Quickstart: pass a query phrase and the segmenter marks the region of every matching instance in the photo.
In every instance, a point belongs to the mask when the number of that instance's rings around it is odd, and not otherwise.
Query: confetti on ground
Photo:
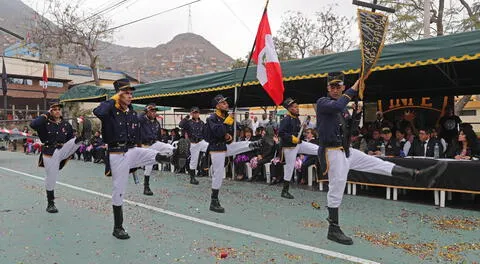
[[[300,222],[301,226],[305,227],[306,228],[325,228],[329,225],[324,221],[304,220]]]
[[[471,231],[476,230],[480,228],[480,218],[466,217],[437,217],[423,216],[421,221],[432,223],[436,229],[445,231],[448,230],[455,230],[455,229]]]
[[[370,233],[357,231],[355,235],[375,245],[379,246],[390,247],[404,250],[408,254],[417,256],[421,259],[433,259],[436,253],[444,260],[453,261],[457,263],[463,261],[464,257],[461,253],[466,252],[464,251],[480,250],[480,243],[465,243],[467,242],[444,246],[440,246],[435,242],[427,242],[414,244],[410,243],[404,243],[406,238],[402,237],[397,233]]]

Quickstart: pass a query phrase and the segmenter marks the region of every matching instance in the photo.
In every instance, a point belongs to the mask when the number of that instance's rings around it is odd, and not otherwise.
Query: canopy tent
[[[114,90],[108,89],[102,87],[98,87],[93,85],[76,85],[69,89],[66,93],[62,94],[59,98],[61,102],[101,102],[114,95]]]
[[[137,111],[141,111],[145,110],[146,104],[138,104],[134,103],[133,105],[132,103],[133,109],[133,110]],[[157,106],[157,111],[167,111],[171,110],[171,107]]]
[[[480,76],[477,71],[480,67],[480,31],[462,33],[384,46],[383,53],[366,84],[365,101],[375,101],[380,98],[403,97],[415,97],[437,95],[447,95],[480,94]],[[196,105],[202,108],[210,108],[211,99],[216,93],[221,93],[233,100],[234,88],[239,87],[244,72],[244,68],[221,72],[187,77],[178,79],[164,80],[136,86],[134,103],[146,103],[153,102],[159,105],[186,107]],[[360,50],[351,51],[283,62],[282,66],[285,86],[285,97],[295,97],[299,103],[315,103],[318,98],[326,94],[326,77],[329,72],[337,72],[341,71],[346,75],[345,80],[347,85],[351,85],[358,77],[360,70]],[[239,92],[238,106],[260,106],[273,105],[273,103],[261,86],[256,78],[256,67],[249,67],[244,87]],[[71,100],[83,101],[69,95],[70,91],[63,95]]]

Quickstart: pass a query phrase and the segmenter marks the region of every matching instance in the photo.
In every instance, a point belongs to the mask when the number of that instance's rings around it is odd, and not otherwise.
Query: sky
[[[250,51],[265,4],[265,0],[201,0],[191,5],[192,32],[205,38],[222,51],[233,58],[243,57]],[[114,34],[114,43],[126,46],[139,47],[153,47],[167,42],[180,33],[188,32],[189,8],[185,7],[118,29]],[[280,27],[283,15],[288,11],[299,11],[308,17],[314,19],[315,13],[335,3],[335,10],[337,14],[352,17],[356,15],[356,8],[350,0],[270,0],[268,11],[271,29],[274,36]],[[114,26],[119,25],[193,1],[193,0],[128,0],[122,5],[105,15],[111,18]],[[123,0],[80,0],[82,3],[81,8],[89,14]],[[21,0],[38,11],[43,11],[45,0]],[[358,38],[356,27],[352,25],[352,38]]]

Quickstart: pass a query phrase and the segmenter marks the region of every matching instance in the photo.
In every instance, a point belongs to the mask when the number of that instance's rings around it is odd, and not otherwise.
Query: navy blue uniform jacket
[[[295,147],[297,144],[292,143],[292,136],[293,136],[297,137],[300,130],[301,123],[298,117],[296,117],[288,113],[288,115],[283,118],[280,122],[279,131],[279,135],[281,139],[281,146],[284,147]]]
[[[182,119],[178,126],[186,131],[189,137],[190,142],[195,143],[197,143],[204,139],[203,132],[204,123],[203,121],[199,119],[196,122],[192,119]]]
[[[140,124],[140,128],[141,140],[142,144],[150,145],[154,144],[157,139],[159,132],[160,128],[160,123],[155,119],[151,120],[145,115],[141,115],[139,118]]]
[[[58,123],[53,120],[47,118],[47,115],[41,115],[33,120],[30,125],[32,129],[36,130],[40,139],[44,145],[42,149],[42,153],[46,155],[53,155],[55,149],[60,148],[66,142],[73,138],[73,129],[71,125],[66,121],[62,120]]]
[[[100,103],[101,104],[92,111],[102,122],[102,136],[106,144],[118,143],[139,144],[141,143],[139,124],[137,114],[129,104],[128,110],[124,111],[115,107],[115,100],[108,100]]]
[[[227,143],[225,139],[225,135],[228,134],[233,135],[233,125],[224,124],[225,119],[227,115],[221,115],[218,113],[213,113],[208,117],[206,121],[206,125],[204,131],[204,136],[205,140],[209,143],[208,151],[227,151]]]

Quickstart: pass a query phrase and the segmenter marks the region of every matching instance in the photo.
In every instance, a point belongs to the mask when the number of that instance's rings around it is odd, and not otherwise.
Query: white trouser
[[[149,148],[141,148],[135,147],[130,149],[125,153],[110,153],[109,157],[113,183],[112,200],[113,205],[117,206],[121,206],[123,204],[123,200],[126,188],[128,182],[129,172],[130,169],[144,166],[153,165],[156,163],[155,157],[159,152]]]
[[[212,189],[220,189],[221,185],[222,185],[223,179],[225,172],[225,158],[228,156],[233,156],[242,153],[250,151],[249,144],[252,142],[246,141],[236,142],[227,145],[227,151],[220,151],[218,152],[214,151],[210,151],[211,160],[212,162]]]
[[[148,147],[148,149],[152,149],[159,152],[162,155],[168,156],[172,156],[173,154],[174,147],[172,145],[157,141],[157,142],[152,145]],[[150,176],[152,171],[153,167],[154,164],[150,165],[146,165],[145,168],[144,172],[144,176]]]
[[[347,179],[348,173],[350,169],[365,172],[379,174],[388,176],[392,176],[391,173],[395,164],[380,159],[373,156],[370,156],[356,149],[350,148],[350,155],[347,159],[344,151],[337,149],[327,149],[326,158],[328,165],[329,190],[327,196],[327,206],[333,208],[337,208],[341,205]]]
[[[191,143],[190,146],[190,161],[189,166],[190,170],[196,170],[198,165],[198,161],[200,152],[206,152],[208,147],[208,143],[204,140],[201,141],[197,143]]]
[[[43,160],[46,173],[45,183],[47,191],[53,191],[60,171],[59,167],[61,161],[68,158],[75,153],[78,148],[79,148],[80,144],[75,144],[75,139],[77,138],[72,138],[63,145],[62,148],[55,150],[52,156],[47,155],[43,155]]]
[[[283,148],[283,152],[285,163],[284,180],[289,182],[291,180],[293,173],[297,154],[313,155],[317,156],[318,154],[318,145],[303,141],[300,145],[298,143],[296,147]]]

